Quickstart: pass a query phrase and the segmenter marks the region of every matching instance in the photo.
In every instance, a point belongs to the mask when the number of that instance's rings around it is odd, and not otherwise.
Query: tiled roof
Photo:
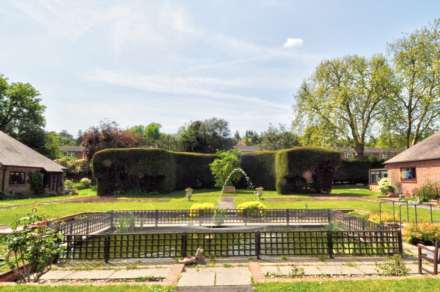
[[[440,159],[440,132],[438,132],[415,145],[409,148],[385,162],[385,164],[393,163],[406,162],[416,161],[433,160]]]

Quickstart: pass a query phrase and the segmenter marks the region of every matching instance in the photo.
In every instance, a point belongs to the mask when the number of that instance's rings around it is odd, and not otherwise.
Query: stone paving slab
[[[75,271],[72,273],[63,278],[63,280],[93,280],[106,279],[110,277],[115,271],[116,270],[92,270],[88,271]]]
[[[176,287],[195,286],[214,286],[215,284],[215,271],[204,269],[196,270],[198,269],[186,269],[186,271],[182,273],[181,277]]]
[[[64,279],[68,276],[74,272],[75,271],[69,270],[51,270],[46,273],[39,279],[44,280],[60,280]]]
[[[251,275],[248,267],[235,267],[233,268],[217,268],[215,271],[216,275],[216,279],[215,286],[223,286],[246,285],[251,285]]]
[[[145,277],[161,277],[166,278],[169,272],[169,269],[165,268],[161,268],[153,269],[155,268],[152,268],[148,269],[138,269],[118,270],[116,271],[107,278],[112,279],[133,279]]]

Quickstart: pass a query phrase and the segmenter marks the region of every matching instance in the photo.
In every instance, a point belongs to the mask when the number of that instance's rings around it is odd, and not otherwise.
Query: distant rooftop
[[[419,161],[440,159],[440,132],[438,132],[415,145],[409,148],[385,162],[385,164],[405,162]]]
[[[65,146],[60,146],[60,151],[65,152],[84,152],[84,148],[85,149],[83,146],[71,145],[63,145]]]

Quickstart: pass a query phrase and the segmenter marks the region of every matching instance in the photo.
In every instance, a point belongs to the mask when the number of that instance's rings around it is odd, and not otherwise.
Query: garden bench
[[[436,275],[438,274],[439,252],[439,243],[437,242],[436,241],[434,246],[426,246],[422,244],[417,244],[418,250],[418,265],[419,273],[422,275],[423,271]],[[424,260],[432,264],[433,264],[433,271],[431,271],[425,268],[423,268],[423,260]]]

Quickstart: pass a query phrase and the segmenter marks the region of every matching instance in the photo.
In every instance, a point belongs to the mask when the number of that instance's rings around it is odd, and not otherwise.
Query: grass
[[[176,290],[172,287],[168,286],[161,286],[153,285],[155,286],[145,285],[104,285],[100,286],[98,285],[94,286],[90,285],[61,285],[57,286],[45,285],[13,285],[9,286],[0,286],[0,291],[27,292],[68,292],[72,291],[95,292],[99,292],[103,291],[108,292],[124,291],[135,292],[139,291],[142,292],[170,292]]]
[[[331,292],[335,291],[342,292],[360,291],[367,292],[372,292],[379,291],[383,292],[406,291],[418,292],[419,291],[440,291],[440,282],[438,279],[430,278],[424,279],[416,279],[380,280],[376,279],[372,280],[360,280],[318,281],[305,281],[290,283],[274,283],[260,284],[255,286],[255,292],[273,292],[277,291],[296,292]]]

